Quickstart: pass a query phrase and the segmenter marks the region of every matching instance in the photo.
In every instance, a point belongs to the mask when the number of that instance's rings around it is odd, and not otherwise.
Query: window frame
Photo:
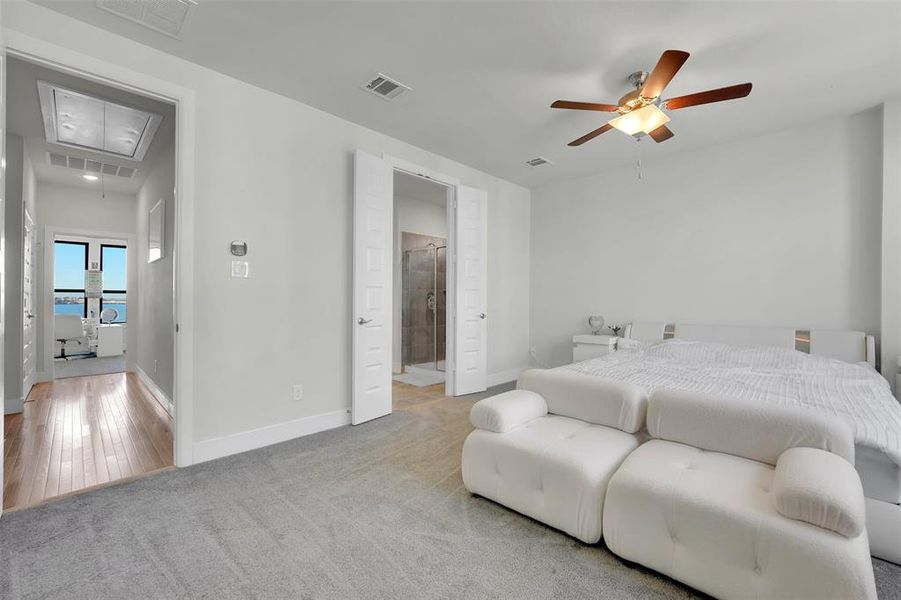
[[[75,245],[84,247],[84,271],[88,271],[89,261],[89,242],[74,241],[54,239],[54,307],[55,305],[55,293],[73,293],[80,292],[84,297],[82,318],[87,318],[88,312],[88,300],[86,296],[86,290],[84,287],[80,288],[55,288],[56,262],[56,252],[57,244],[62,244]],[[84,281],[84,274],[82,274],[82,281]]]
[[[126,285],[127,283],[127,257],[128,249],[127,244],[115,243],[100,243],[100,271],[103,272],[103,264],[104,248],[120,248],[126,251]],[[105,293],[116,294],[122,294],[126,296],[126,307],[127,305],[127,289],[108,289],[104,286],[101,291],[101,295],[99,301],[99,306],[98,319],[103,310],[103,296]],[[116,321],[110,324],[127,324],[127,319],[120,321]]]

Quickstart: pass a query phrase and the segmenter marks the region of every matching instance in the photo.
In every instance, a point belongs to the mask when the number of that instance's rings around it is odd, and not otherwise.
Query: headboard
[[[788,348],[795,348],[795,330],[788,328],[758,327],[749,327],[706,325],[676,324],[674,338],[695,341],[723,343],[738,346],[772,346]]]
[[[819,329],[799,330],[788,328],[683,324],[667,325],[657,322],[636,322],[630,324],[626,329],[625,336],[644,341],[656,341],[671,337],[675,339],[729,344],[737,346],[771,346],[794,349],[812,354],[830,357],[852,363],[864,361],[875,367],[876,357],[875,338],[860,331]]]

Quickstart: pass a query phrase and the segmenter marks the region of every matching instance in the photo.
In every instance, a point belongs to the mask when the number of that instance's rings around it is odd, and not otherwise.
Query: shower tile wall
[[[436,250],[421,250],[431,243],[437,246],[446,246],[446,239],[407,232],[402,232],[403,268],[402,345],[402,357],[404,365],[423,364],[445,359],[446,319],[446,248],[437,249],[437,276],[438,290],[435,289],[436,257]],[[428,296],[430,292],[436,294],[437,310],[433,312],[428,306]]]

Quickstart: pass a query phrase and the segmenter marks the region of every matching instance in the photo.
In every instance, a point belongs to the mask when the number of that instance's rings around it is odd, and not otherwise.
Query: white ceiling
[[[594,173],[634,162],[640,149],[645,160],[867,109],[901,93],[899,49],[901,4],[894,2],[610,2],[588,3],[552,2],[318,2],[202,1],[189,14],[179,41],[96,9],[93,0],[36,0],[39,4],[300,101],[458,161],[527,186]],[[749,98],[671,112],[674,138],[658,146],[648,140],[639,146],[620,132],[611,132],[576,149],[565,144],[605,122],[609,115],[548,109],[554,99],[614,102],[628,89],[627,74],[652,67],[663,49],[688,50],[692,56],[664,94],[669,97],[749,81],[755,86]],[[390,104],[358,89],[377,72],[383,72],[414,88]],[[522,161],[540,155],[555,161],[553,166],[529,168]]]
[[[394,196],[397,198],[402,198],[428,202],[445,206],[447,198],[447,188],[443,185],[423,178],[398,171],[394,171]]]
[[[7,122],[9,131],[26,139],[26,148],[34,167],[37,181],[101,190],[101,181],[88,181],[83,178],[84,171],[49,164],[48,151],[76,157],[90,158],[104,163],[137,168],[137,172],[132,179],[115,176],[104,176],[103,181],[103,190],[128,194],[136,194],[146,178],[148,172],[162,151],[174,143],[175,106],[66,74],[32,63],[10,57],[7,66]],[[49,82],[68,89],[162,115],[163,119],[143,161],[134,161],[101,153],[78,149],[46,142],[37,88],[37,80]]]

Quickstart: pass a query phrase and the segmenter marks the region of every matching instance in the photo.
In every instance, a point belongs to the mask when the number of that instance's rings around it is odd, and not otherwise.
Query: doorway
[[[7,60],[7,169],[4,233],[7,247],[5,350],[4,413],[5,445],[3,509],[16,509],[174,466],[174,380],[175,366],[174,285],[176,105],[116,87],[26,58],[9,56]]]
[[[53,240],[53,342],[53,379],[126,372],[126,333],[128,322],[128,240],[67,234],[56,234]],[[100,274],[95,289],[87,289],[86,273]]]
[[[394,313],[393,378],[395,382],[420,387],[445,384],[447,367],[446,354],[447,326],[447,208],[448,186],[400,171],[394,171],[394,233],[396,241],[394,248]]]

